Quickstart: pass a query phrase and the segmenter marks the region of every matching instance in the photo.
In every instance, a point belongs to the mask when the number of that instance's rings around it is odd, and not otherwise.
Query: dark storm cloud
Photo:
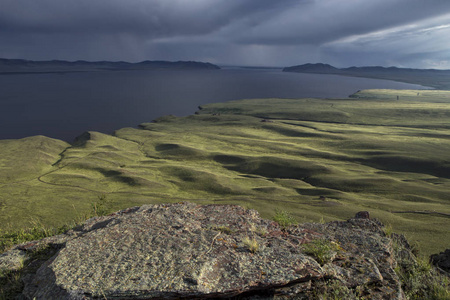
[[[39,59],[77,59],[98,60],[102,59],[135,61],[147,59],[190,60],[206,60],[217,63],[246,64],[289,65],[306,62],[323,61],[343,66],[355,64],[387,64],[431,66],[450,66],[448,34],[450,21],[450,1],[446,0],[273,0],[67,0],[0,0],[0,57]]]
[[[125,32],[135,35],[144,35],[148,37],[165,37],[194,34],[204,34],[212,32],[234,20],[264,11],[270,11],[281,5],[272,0],[222,1],[140,0],[132,0],[128,1],[118,0],[42,0],[38,1],[32,0],[7,0],[2,6],[0,13],[1,30],[28,33],[90,32],[115,34],[119,32]]]

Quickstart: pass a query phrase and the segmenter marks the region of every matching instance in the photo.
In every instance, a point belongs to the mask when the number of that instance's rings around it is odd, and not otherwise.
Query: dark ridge
[[[337,68],[333,66],[328,64],[318,63],[313,64],[308,62],[307,64],[299,65],[288,67],[283,68],[283,72],[299,72],[310,73],[333,72],[343,74],[355,72],[380,72],[387,73],[398,72],[396,73],[405,72],[414,72],[429,73],[446,74],[450,74],[450,70],[426,69],[402,68],[395,67],[393,66],[389,67],[375,66],[368,66],[358,67],[354,66],[346,68]]]
[[[82,60],[72,61],[58,60],[42,61],[38,61],[19,59],[8,59],[0,58],[0,73],[6,74],[9,73],[21,73],[26,72],[30,73],[39,72],[59,72],[64,71],[68,72],[75,71],[113,70],[142,70],[165,69],[188,70],[209,70],[220,69],[219,66],[207,62],[185,61],[178,61],[174,62],[166,61],[150,61],[148,60],[136,63],[133,63],[121,61],[114,62],[110,61],[95,61],[91,62]]]

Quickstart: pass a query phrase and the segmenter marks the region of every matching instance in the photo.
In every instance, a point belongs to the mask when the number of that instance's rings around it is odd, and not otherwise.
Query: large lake
[[[184,71],[108,71],[56,74],[36,74],[0,75],[0,139],[20,138],[33,135],[44,135],[72,142],[75,137],[88,130],[98,131],[110,134],[115,130],[125,127],[134,127],[143,122],[148,122],[158,117],[170,114],[181,116],[193,114],[201,104],[251,98],[302,98],[306,97],[329,98],[343,98],[361,89],[378,88],[401,89],[423,89],[421,86],[390,81],[329,75],[286,73],[278,69],[260,69],[226,68],[219,70]]]

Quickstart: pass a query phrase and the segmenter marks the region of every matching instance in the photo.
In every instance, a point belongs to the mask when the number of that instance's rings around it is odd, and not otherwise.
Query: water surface
[[[108,71],[53,74],[34,74],[0,75],[0,139],[20,138],[35,135],[44,135],[65,140],[71,142],[75,137],[88,130],[92,130],[110,134],[115,130],[125,127],[134,127],[143,122],[148,122],[158,117],[170,114],[182,116],[194,113],[201,104],[251,98],[303,98],[307,97],[328,98],[342,98],[362,89],[377,88],[400,89],[421,89],[421,86],[384,80],[348,77],[333,75],[289,73],[276,69],[253,69],[230,68],[219,70],[177,71]]]

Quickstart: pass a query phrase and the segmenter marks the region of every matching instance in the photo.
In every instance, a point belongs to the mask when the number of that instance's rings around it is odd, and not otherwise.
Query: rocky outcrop
[[[82,225],[65,234],[17,246],[0,257],[0,266],[6,266],[8,260],[21,259],[39,249],[52,249],[54,255],[46,259],[36,271],[24,276],[24,299],[171,299],[226,298],[235,297],[242,299],[310,299],[322,294],[332,293],[346,299],[365,297],[369,299],[404,299],[401,285],[394,269],[396,262],[391,239],[385,236],[380,222],[365,218],[353,219],[322,224],[305,224],[282,227],[273,221],[262,219],[256,211],[233,205],[198,205],[191,203],[148,205],[126,209],[108,216],[89,219]]]

